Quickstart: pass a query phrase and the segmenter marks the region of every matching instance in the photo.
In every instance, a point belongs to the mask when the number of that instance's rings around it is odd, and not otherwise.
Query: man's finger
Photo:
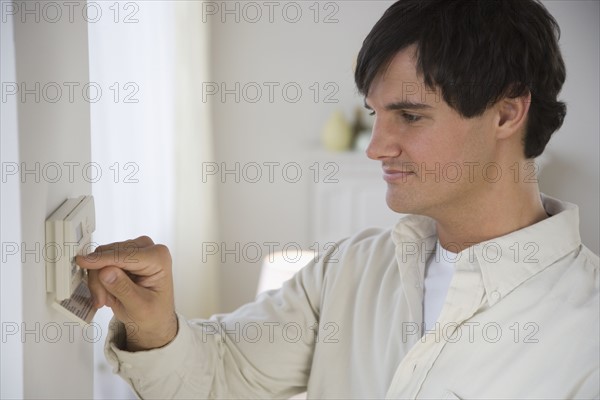
[[[141,248],[149,247],[155,244],[149,236],[141,236],[135,239],[119,242],[115,242],[108,244],[98,246],[93,252],[83,256],[77,256],[75,261],[80,267],[90,269],[98,269],[97,263],[106,261],[106,258],[101,258],[102,254],[111,254],[116,264],[120,256],[128,261],[133,262],[137,261],[132,256]]]
[[[87,256],[77,256],[76,262],[80,267],[91,270],[98,270],[108,266],[115,266],[139,276],[151,276],[161,272],[165,268],[171,265],[170,253],[166,247],[162,245],[154,245],[150,247],[132,247],[126,251],[116,250],[105,250],[101,252],[88,254]],[[163,271],[170,273],[170,271]]]
[[[147,236],[139,236],[141,237],[120,242],[115,242],[108,244],[101,245],[96,248],[94,252],[100,252],[104,250],[126,250],[132,247],[136,247],[140,248],[153,246],[154,244],[153,240]]]
[[[104,287],[100,282],[97,270],[89,270],[88,275],[88,285],[93,297],[93,304],[95,308],[100,308],[107,305],[107,297],[108,293]]]
[[[98,272],[100,281],[108,293],[114,296],[117,301],[109,301],[108,305],[112,307],[117,318],[123,318],[125,310],[143,310],[146,303],[142,291],[146,290],[136,285],[123,270],[116,267],[107,267]]]

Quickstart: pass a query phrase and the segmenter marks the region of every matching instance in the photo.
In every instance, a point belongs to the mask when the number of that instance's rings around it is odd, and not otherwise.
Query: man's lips
[[[411,176],[416,174],[411,171],[405,170],[385,169],[384,167],[383,172],[383,178],[386,182],[391,183],[399,182],[400,181],[404,182]]]

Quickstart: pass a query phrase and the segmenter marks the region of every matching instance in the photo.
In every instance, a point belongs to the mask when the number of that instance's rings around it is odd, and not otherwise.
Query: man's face
[[[482,196],[496,178],[499,168],[495,162],[496,144],[493,113],[489,110],[479,117],[464,119],[444,101],[439,90],[434,91],[426,87],[416,70],[415,46],[410,46],[396,55],[387,69],[374,79],[365,102],[367,107],[373,110],[375,116],[371,141],[367,150],[369,158],[381,161],[388,188],[386,199],[389,207],[396,212],[427,215],[435,218],[443,213],[459,213],[477,205]]]

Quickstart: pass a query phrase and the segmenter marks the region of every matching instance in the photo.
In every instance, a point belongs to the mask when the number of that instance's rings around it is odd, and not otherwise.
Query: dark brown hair
[[[417,70],[429,88],[439,87],[445,101],[463,117],[468,118],[480,115],[491,105],[505,97],[512,98],[531,93],[531,101],[523,149],[527,158],[534,158],[542,153],[552,134],[562,125],[566,112],[566,105],[556,99],[567,76],[564,63],[559,47],[560,29],[556,21],[538,0],[399,0],[387,10],[365,39],[358,57],[355,78],[358,89],[365,97],[374,78],[387,67],[396,53],[413,44],[417,46]]]

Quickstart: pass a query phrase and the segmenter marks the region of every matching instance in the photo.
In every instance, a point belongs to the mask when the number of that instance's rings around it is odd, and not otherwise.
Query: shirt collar
[[[397,223],[392,231],[392,239],[397,248],[398,247],[407,242],[419,242],[425,239],[430,239],[437,240],[435,220],[426,216],[416,215],[406,215]]]
[[[579,213],[576,205],[558,200],[542,194],[541,198],[544,208],[550,217],[537,223],[500,237],[480,243],[462,251],[457,258],[456,269],[472,269],[477,266],[481,271],[487,299],[490,307],[525,281],[581,245],[579,230]],[[434,249],[437,238],[435,221],[427,216],[409,215],[400,220],[392,231],[392,239],[398,251],[404,253],[407,248],[407,244],[420,246],[419,256]]]
[[[525,281],[543,270],[581,245],[579,230],[579,213],[576,205],[558,200],[542,194],[541,198],[544,208],[550,217],[537,223],[500,237],[474,245],[472,251],[481,269],[487,297],[490,307]]]

